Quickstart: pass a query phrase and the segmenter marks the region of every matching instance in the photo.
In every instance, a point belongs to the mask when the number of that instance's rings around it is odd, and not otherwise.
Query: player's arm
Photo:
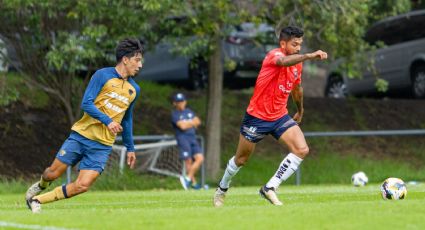
[[[100,91],[108,79],[108,78],[102,75],[101,75],[98,70],[92,77],[86,89],[82,100],[81,107],[82,110],[92,117],[100,121],[107,126],[113,121],[110,117],[103,113],[95,106],[94,102]]]
[[[288,67],[288,66],[292,66],[304,61],[308,60],[312,60],[317,59],[322,60],[327,59],[327,53],[320,50],[318,50],[312,53],[302,54],[295,54],[284,56],[282,56],[276,60],[276,65]]]
[[[301,85],[302,84],[296,84],[292,90],[291,93],[293,100],[296,105],[297,109],[297,113],[293,116],[293,118],[298,124],[301,123],[304,111],[303,104],[303,89]]]
[[[184,130],[186,130],[192,128],[196,128],[196,123],[193,118],[192,120],[183,120],[177,121],[176,125],[179,129]]]
[[[192,120],[193,123],[195,128],[198,128],[201,124],[201,119],[200,121],[199,117],[195,116]]]
[[[137,98],[137,95],[136,97],[130,105],[125,114],[121,123],[123,128],[123,131],[122,136],[124,145],[127,149],[127,164],[131,167],[129,168],[133,168],[136,160],[134,144],[133,133],[133,110],[134,104]]]

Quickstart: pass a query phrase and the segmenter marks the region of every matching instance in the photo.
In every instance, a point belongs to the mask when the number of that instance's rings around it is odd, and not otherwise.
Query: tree
[[[305,39],[307,46],[311,49],[322,49],[327,51],[331,58],[347,57],[354,61],[356,52],[363,52],[370,48],[362,39],[366,29],[371,23],[386,16],[406,11],[410,8],[409,0],[394,1],[394,4],[389,4],[385,1],[379,0],[361,0],[357,1],[345,0],[338,1],[328,0],[316,1],[294,0],[290,1],[284,0],[255,0],[247,1],[205,0],[203,1],[190,1],[184,6],[178,6],[188,18],[183,25],[173,28],[169,35],[177,39],[176,44],[189,44],[183,48],[183,52],[188,53],[192,51],[205,58],[209,63],[208,107],[207,116],[207,135],[206,158],[207,172],[211,178],[216,178],[220,168],[221,124],[222,84],[223,64],[221,50],[221,41],[226,35],[226,28],[248,21],[259,23],[264,22],[275,25],[277,34],[282,27],[288,25],[296,25],[302,27],[305,32]],[[192,42],[180,42],[188,36],[197,36],[195,40],[190,37]],[[198,47],[207,47],[204,51]]]
[[[0,34],[5,35],[14,46],[22,63],[20,70],[28,76],[28,82],[41,88],[60,101],[68,115],[71,124],[80,113],[79,104],[83,82],[75,76],[79,70],[87,70],[104,65],[105,61],[112,64],[111,51],[119,39],[129,36],[142,36],[153,45],[161,38],[176,44],[176,51],[202,61],[208,61],[209,75],[208,95],[206,164],[210,178],[216,178],[220,168],[221,114],[223,67],[221,42],[231,27],[247,21],[259,23],[266,22],[277,27],[276,31],[286,25],[298,25],[305,30],[305,40],[308,47],[312,49],[320,48],[327,51],[331,58],[348,57],[354,60],[356,53],[364,51],[369,48],[362,38],[365,31],[369,24],[385,16],[396,14],[410,9],[410,1],[406,0],[399,1],[369,0],[352,1],[348,0],[318,0],[314,1],[300,0],[202,0],[173,0],[116,1],[102,0],[90,2],[82,0],[65,1],[31,0],[24,1],[12,0],[0,0],[1,20]],[[176,16],[185,18],[182,24],[170,19]]]
[[[221,143],[221,113],[222,99],[223,77],[223,67],[222,40],[226,37],[231,27],[249,19],[248,12],[242,7],[241,3],[224,0],[208,0],[206,1],[194,1],[182,2],[182,5],[175,5],[176,8],[183,9],[179,12],[183,15],[184,23],[175,24],[175,21],[171,20],[165,22],[165,27],[169,28],[168,34],[170,41],[174,43],[177,51],[192,57],[195,61],[195,65],[203,61],[207,61],[209,74],[208,83],[206,134],[206,166],[209,177],[216,178],[220,169]],[[183,46],[178,44],[188,44]]]
[[[167,15],[173,1],[167,0],[121,1],[110,1],[106,0],[92,1],[76,0],[68,1],[30,0],[26,1],[10,0],[0,0],[0,19],[2,23],[0,32],[15,49],[20,63],[16,68],[24,75],[27,85],[40,88],[49,94],[54,101],[60,104],[66,113],[70,125],[81,115],[80,103],[84,87],[93,71],[101,66],[114,64],[114,48],[118,41],[125,37],[142,37],[148,41],[154,41],[158,39],[155,29],[156,21],[160,21],[161,17]]]

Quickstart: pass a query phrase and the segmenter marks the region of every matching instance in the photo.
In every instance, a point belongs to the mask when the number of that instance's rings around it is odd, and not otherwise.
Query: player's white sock
[[[300,158],[294,154],[293,153],[289,153],[283,160],[280,164],[278,169],[275,174],[268,182],[265,187],[272,188],[273,188],[277,189],[282,182],[286,180],[297,170],[303,159]]]
[[[224,189],[230,188],[229,187],[231,181],[231,178],[238,172],[241,167],[239,167],[235,164],[234,157],[235,159],[234,155],[228,162],[225,172],[219,184],[220,187]]]

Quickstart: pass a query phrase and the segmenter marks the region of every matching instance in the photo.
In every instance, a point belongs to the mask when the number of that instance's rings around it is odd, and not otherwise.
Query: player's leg
[[[182,187],[186,190],[190,188],[191,184],[191,179],[188,175],[189,172],[193,162],[192,161],[190,143],[187,137],[177,136],[177,142],[179,150],[179,159],[185,162],[185,170],[184,175],[180,176],[180,180]]]
[[[303,160],[309,153],[309,149],[304,136],[299,126],[296,125],[290,128],[280,137],[279,142],[283,144],[286,144],[291,152],[284,158],[275,174],[267,184],[267,187],[272,187],[277,188],[282,182],[286,180],[296,171]]]
[[[74,182],[67,185],[65,190],[66,194],[66,198],[69,198],[88,191],[91,186],[96,180],[100,174],[98,171],[92,170],[80,170],[78,177]]]
[[[69,137],[63,144],[57,154],[55,159],[50,167],[46,168],[41,177],[40,181],[35,183],[26,191],[26,196],[27,204],[30,199],[39,194],[50,185],[52,181],[53,181],[59,177],[65,172],[68,165],[73,165],[78,162],[81,158],[80,151],[80,146],[79,142]]]
[[[225,195],[230,185],[231,179],[235,176],[242,166],[246,163],[253,152],[256,144],[247,140],[241,133],[239,139],[238,147],[237,148],[236,155],[231,158],[228,162],[225,172],[222,178],[219,183],[219,185],[215,192],[213,200],[213,205],[216,207],[221,207],[224,203]]]
[[[286,115],[276,121],[275,128],[272,133],[273,137],[278,140],[282,144],[286,144],[289,148],[291,152],[286,156],[280,164],[276,172],[266,185],[261,188],[259,192],[261,196],[268,200],[270,202],[275,205],[282,205],[278,198],[276,194],[276,190],[282,182],[291,176],[297,169],[299,165],[304,157],[308,152],[308,147],[305,140],[304,136],[301,130],[297,124],[289,115]]]
[[[228,189],[231,181],[232,177],[234,177],[239,170],[249,159],[255,148],[256,144],[247,140],[241,133],[239,136],[239,141],[236,153],[236,155],[231,158],[228,162],[225,172],[219,184],[219,186],[222,190],[224,189]]]
[[[270,180],[267,183],[267,184],[260,189],[260,194],[270,202],[275,205],[282,205],[282,204],[277,197],[276,190],[282,182],[288,179],[298,168],[302,161],[309,151],[306,141],[302,132],[298,125],[294,125],[286,130],[279,138],[279,142],[288,146],[291,152],[286,156],[280,164],[277,170]]]
[[[87,192],[96,179],[100,174],[98,171],[92,170],[80,170],[78,177],[75,181],[67,185],[59,186],[49,192],[33,197],[32,200],[37,202],[40,204],[44,204],[72,197],[82,193]]]
[[[41,177],[40,180],[29,187],[26,193],[26,200],[28,200],[35,196],[39,194],[49,186],[52,182],[63,174],[66,170],[68,166],[62,162],[57,159],[55,159],[51,165],[50,167],[46,168]]]
[[[243,119],[242,124],[240,130],[239,141],[236,153],[228,162],[225,172],[214,195],[213,202],[215,207],[219,207],[223,205],[224,201],[225,195],[229,187],[231,180],[237,173],[244,164],[246,163],[253,152],[257,143],[263,139],[273,128],[273,123],[259,119],[250,115],[246,113]]]
[[[185,170],[187,177],[189,177],[191,180],[192,178],[190,174],[191,169],[193,164],[193,160],[192,158],[188,158],[184,160],[185,166]]]
[[[201,185],[196,182],[196,175],[200,168],[204,160],[204,157],[202,153],[203,151],[195,137],[190,141],[191,160],[192,159],[193,160],[191,166],[187,172],[188,176],[189,177],[190,177],[192,182],[191,187],[192,188],[196,189],[200,189]]]
[[[191,179],[192,183],[191,187],[195,189],[200,189],[201,187],[201,185],[197,183],[196,179],[196,175],[200,168],[204,160],[204,157],[202,153],[197,153],[193,156],[193,160],[194,159],[191,167],[188,173],[188,175]]]

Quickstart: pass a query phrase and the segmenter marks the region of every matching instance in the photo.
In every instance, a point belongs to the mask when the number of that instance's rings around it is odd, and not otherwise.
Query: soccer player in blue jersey
[[[196,189],[200,189],[201,185],[196,183],[196,175],[204,159],[202,152],[203,152],[196,138],[196,129],[201,123],[200,119],[196,115],[192,110],[186,107],[187,103],[186,98],[183,93],[178,93],[173,96],[173,104],[175,108],[172,112],[172,124],[175,130],[175,134],[180,154],[180,159],[185,162],[186,171],[187,175],[180,176],[180,181],[184,189],[186,190],[190,188]]]
[[[72,197],[87,191],[104,169],[106,163],[112,150],[112,146],[118,133],[122,132],[123,142],[127,149],[127,164],[133,169],[136,159],[134,149],[132,115],[136,98],[140,95],[140,88],[132,78],[141,70],[144,48],[138,39],[124,39],[117,45],[116,52],[117,63],[115,67],[109,67],[98,70],[93,75],[85,91],[82,101],[81,107],[84,112],[83,117],[72,126],[70,136],[66,139],[53,162],[43,173],[40,180],[31,186],[26,193],[26,201],[29,208],[35,213],[41,212],[41,204]],[[79,173],[77,179],[72,183],[56,187],[52,191],[40,194],[44,190],[56,179],[66,171],[67,167],[76,165],[79,161]]]

